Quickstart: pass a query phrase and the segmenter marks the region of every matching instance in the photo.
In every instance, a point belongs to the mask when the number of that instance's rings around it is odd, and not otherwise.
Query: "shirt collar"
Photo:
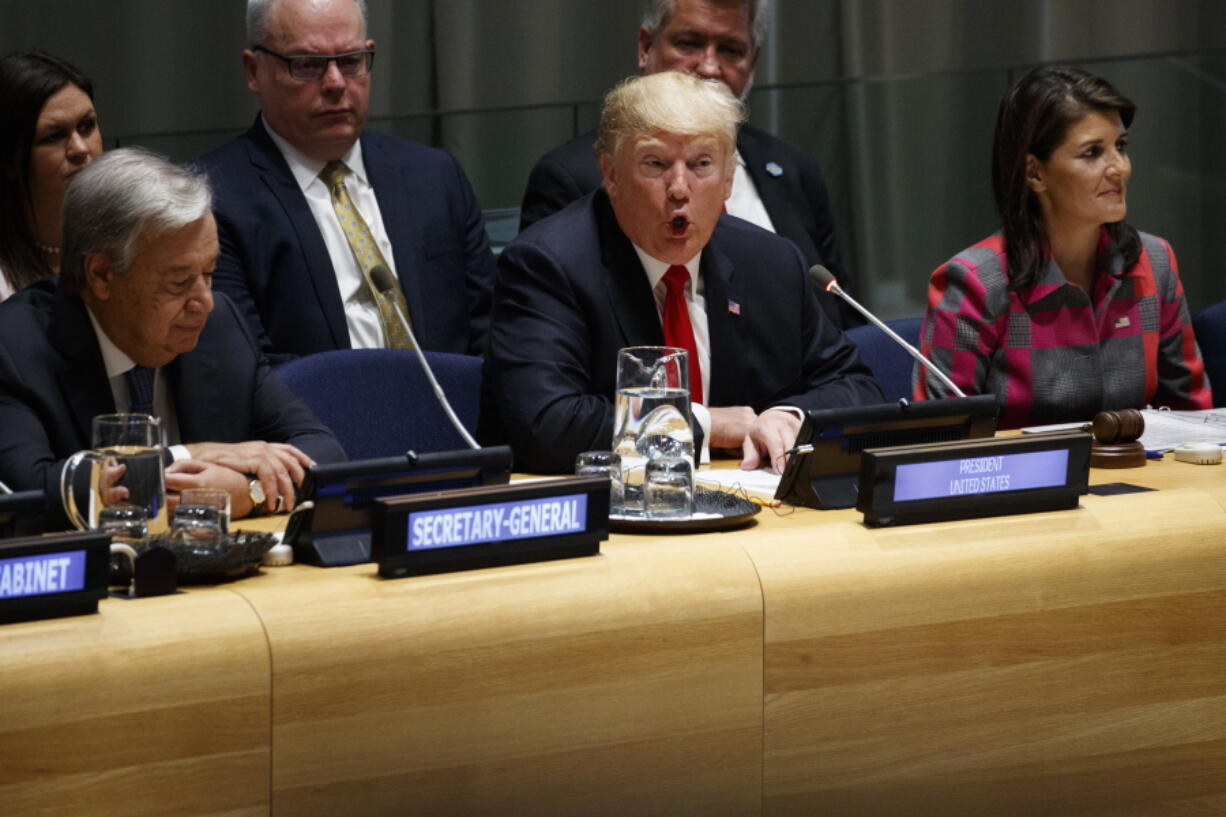
[[[650,255],[636,244],[631,243],[647,275],[651,286],[653,290],[658,286],[671,265],[657,259]],[[691,282],[691,291],[697,291],[697,278],[702,252],[700,252],[684,264],[689,274]]]
[[[102,328],[92,311],[87,305],[86,309],[95,333],[103,359],[108,380],[125,374],[137,365],[134,361],[113,342]]]
[[[305,192],[312,183],[319,182],[319,174],[327,163],[307,156],[274,131],[262,114],[261,120],[265,129],[285,159],[300,190]],[[352,174],[363,184],[369,184],[365,171],[360,139],[359,138],[341,158]]]

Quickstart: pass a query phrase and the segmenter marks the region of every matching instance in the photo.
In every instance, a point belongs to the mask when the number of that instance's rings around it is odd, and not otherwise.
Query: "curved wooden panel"
[[[864,527],[855,513],[800,511],[779,523],[780,535],[745,544],[762,577],[766,621],[764,812],[775,815],[1126,815],[1196,814],[1196,803],[1222,802],[1226,794],[1226,564],[1221,545],[1226,516],[1218,499],[1198,489],[1170,488],[1156,492],[1085,498],[1075,511],[875,530]],[[1161,486],[1205,479],[1209,475],[1166,470],[1196,467],[1162,462],[1143,471],[1095,472],[1095,481],[1124,481]]]
[[[205,589],[160,598],[103,600],[97,615],[0,626],[0,805],[2,813],[14,815],[260,815],[269,813],[269,648],[257,618],[245,600],[224,589]]]
[[[595,557],[391,581],[379,579],[371,565],[329,570],[297,567],[249,580],[238,588],[259,612],[273,644],[273,812],[284,814],[482,814],[753,815],[761,812],[762,623],[760,591],[753,568],[741,549],[716,537],[615,538]]]

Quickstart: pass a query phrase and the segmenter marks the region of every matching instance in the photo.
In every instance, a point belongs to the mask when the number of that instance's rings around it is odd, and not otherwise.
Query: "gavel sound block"
[[[1146,451],[1138,438],[1144,433],[1145,423],[1143,415],[1136,409],[1098,412],[1089,426],[1094,438],[1090,459],[1091,468],[1128,468],[1145,466],[1147,460]]]

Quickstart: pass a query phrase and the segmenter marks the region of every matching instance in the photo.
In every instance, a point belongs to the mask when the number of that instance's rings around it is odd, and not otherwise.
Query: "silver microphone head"
[[[386,265],[382,264],[378,264],[370,270],[370,277],[374,285],[379,292],[385,295],[390,295],[396,289],[396,281],[394,276]]]
[[[819,289],[826,291],[830,291],[831,285],[836,283],[835,276],[824,266],[820,264],[815,264],[809,269],[808,274],[811,279]]]

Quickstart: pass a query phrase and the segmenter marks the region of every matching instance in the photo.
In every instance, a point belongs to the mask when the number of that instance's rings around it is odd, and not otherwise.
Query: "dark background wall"
[[[1206,0],[775,0],[770,10],[771,32],[750,100],[753,121],[808,150],[822,164],[835,197],[844,252],[866,282],[865,299],[888,316],[919,314],[928,274],[943,259],[995,229],[986,176],[992,125],[999,97],[1018,72],[1041,62],[1068,61],[1101,73],[1140,105],[1132,131],[1134,167],[1129,220],[1173,241],[1194,309],[1226,297],[1216,238],[1226,215],[1226,112],[1226,3]],[[379,44],[372,95],[372,126],[445,147],[460,156],[486,209],[517,207],[528,169],[544,150],[594,124],[601,94],[633,69],[638,0],[369,0],[372,35]],[[37,47],[67,56],[94,77],[107,145],[142,144],[186,161],[247,127],[257,109],[241,78],[244,0],[0,0],[0,52]]]

